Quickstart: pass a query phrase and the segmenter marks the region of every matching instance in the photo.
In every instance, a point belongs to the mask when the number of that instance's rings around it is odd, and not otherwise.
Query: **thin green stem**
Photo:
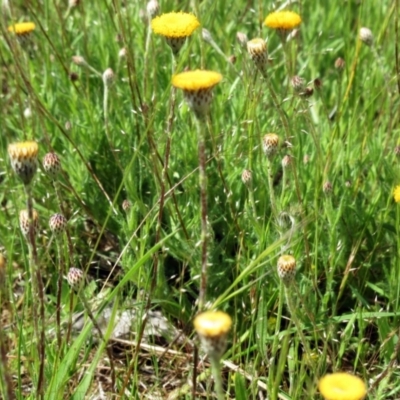
[[[216,391],[218,400],[224,400],[225,396],[222,383],[221,370],[220,358],[218,357],[211,357],[210,359],[212,371],[213,379],[214,377],[215,387]]]

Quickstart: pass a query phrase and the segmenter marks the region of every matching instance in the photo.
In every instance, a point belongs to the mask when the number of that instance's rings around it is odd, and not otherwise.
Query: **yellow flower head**
[[[195,329],[199,336],[205,337],[214,338],[226,335],[230,329],[232,324],[232,320],[229,315],[221,311],[207,311],[200,314],[196,317],[194,321],[194,325]]]
[[[222,78],[222,75],[218,73],[213,71],[199,70],[195,70],[176,74],[172,79],[172,86],[182,89],[186,91],[197,91],[203,89],[210,89],[220,82]]]
[[[36,159],[38,152],[38,146],[37,142],[33,141],[28,141],[22,142],[13,143],[8,146],[8,152],[11,159],[16,159],[20,161],[32,159]]]
[[[367,391],[366,385],[362,379],[351,374],[343,372],[337,373],[329,374],[321,378],[318,384],[318,388],[325,400],[361,400],[365,398]]]
[[[35,24],[31,22],[26,22],[22,23],[17,23],[8,27],[8,31],[11,32],[12,32],[18,35],[23,35],[28,34],[35,30]]]
[[[200,24],[196,17],[192,14],[181,12],[173,12],[164,14],[155,18],[151,22],[151,26],[154,33],[167,37],[174,38],[184,38],[190,36],[200,25]]]
[[[302,22],[300,15],[294,12],[290,11],[278,11],[269,14],[266,18],[264,22],[265,25],[270,28],[284,30],[290,30],[298,26]]]
[[[393,192],[394,199],[396,203],[399,203],[400,201],[400,185],[396,186]]]

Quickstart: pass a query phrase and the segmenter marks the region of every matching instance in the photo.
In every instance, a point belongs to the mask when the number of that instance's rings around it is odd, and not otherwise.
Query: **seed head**
[[[219,359],[225,351],[227,342],[227,335],[232,325],[232,320],[229,315],[221,311],[206,311],[196,316],[194,320],[194,327],[201,341],[204,350],[208,356]]]
[[[228,59],[231,64],[235,64],[237,60],[236,56],[234,55],[232,55],[228,57]]]
[[[270,133],[263,136],[263,150],[267,157],[271,158],[275,155],[278,150],[279,142],[279,136],[274,133]]]
[[[363,27],[362,27],[359,32],[359,36],[360,40],[368,46],[372,46],[374,39],[373,33],[372,32],[369,28]]]
[[[50,229],[55,236],[57,236],[64,232],[66,228],[67,224],[67,220],[66,219],[62,214],[56,213],[51,216],[49,220],[49,225]]]
[[[26,186],[32,181],[37,169],[38,144],[32,140],[27,142],[21,142],[10,144],[8,147],[8,152],[13,170]]]
[[[52,180],[56,179],[61,170],[61,162],[57,154],[56,153],[52,153],[50,152],[45,155],[42,162],[43,168],[46,173]]]
[[[334,63],[335,68],[339,71],[342,71],[344,69],[345,65],[345,61],[344,59],[339,57],[335,61],[335,65]]]
[[[247,49],[250,56],[253,61],[258,69],[262,72],[264,72],[267,65],[268,60],[267,51],[267,46],[265,41],[261,38],[256,38],[247,42]]]
[[[103,77],[103,82],[106,87],[111,87],[111,86],[114,82],[115,78],[115,75],[112,69],[110,68],[109,68],[105,70],[102,77]]]
[[[150,17],[150,18],[154,18],[157,14],[158,15],[160,8],[159,4],[157,0],[150,0],[147,4],[146,8],[147,12]]]
[[[202,30],[202,38],[205,42],[210,43],[214,43],[214,41],[210,32],[210,31],[204,28]]]
[[[67,277],[68,284],[74,289],[78,289],[83,285],[84,281],[84,275],[83,271],[77,268],[71,267],[68,272]]]
[[[25,209],[20,211],[19,218],[20,228],[24,236],[27,238],[29,237],[29,226],[30,228],[29,215],[28,210]],[[33,230],[34,234],[37,234],[39,229],[39,220],[37,211],[33,209],[32,212],[32,216]]]
[[[296,272],[296,261],[294,257],[290,255],[282,255],[278,260],[277,267],[278,275],[285,285],[290,284],[294,279]]]
[[[252,172],[250,170],[244,169],[241,176],[242,182],[246,185],[251,185],[252,181]]]

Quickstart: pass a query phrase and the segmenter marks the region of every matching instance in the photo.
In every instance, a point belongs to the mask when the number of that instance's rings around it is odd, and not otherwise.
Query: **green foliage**
[[[197,313],[202,271],[201,213],[197,122],[179,89],[173,102],[171,79],[173,71],[201,68],[221,72],[224,80],[215,87],[209,115],[204,122],[207,184],[207,279],[206,306],[225,310],[235,320],[223,369],[224,386],[231,399],[258,398],[259,390],[272,399],[317,399],[317,381],[323,374],[341,370],[358,374],[370,385],[369,399],[398,399],[398,379],[400,271],[399,209],[392,196],[393,187],[399,184],[399,157],[394,150],[399,144],[400,77],[398,53],[399,8],[397,1],[363,2],[354,1],[328,2],[300,1],[292,9],[302,15],[302,25],[290,38],[263,26],[262,21],[276,4],[260,1],[221,1],[161,2],[161,12],[184,10],[195,13],[203,26],[212,34],[213,42],[202,41],[201,27],[194,32],[174,60],[164,38],[149,33],[145,2],[110,0],[87,2],[68,8],[67,2],[44,0],[40,2],[15,2],[8,11],[6,0],[0,26],[1,95],[0,122],[0,250],[7,258],[4,283],[0,288],[2,319],[0,342],[10,358],[0,358],[1,370],[9,369],[18,399],[36,391],[40,358],[35,321],[39,302],[27,242],[18,229],[19,210],[26,208],[24,189],[11,169],[7,153],[7,144],[31,139],[40,143],[39,160],[49,151],[59,154],[63,172],[54,184],[40,167],[32,185],[34,205],[40,216],[40,229],[35,241],[45,290],[45,398],[92,398],[104,373],[109,376],[104,342],[93,343],[94,329],[89,319],[79,335],[68,338],[64,327],[61,347],[56,340],[57,277],[73,266],[83,269],[88,277],[87,298],[99,297],[100,310],[114,305],[117,298],[121,311],[133,303],[141,316],[150,310],[160,310],[174,326],[192,339],[192,317]],[[142,337],[144,317],[132,324],[131,346],[115,356],[118,361],[115,393],[130,392],[132,397],[190,398],[193,369],[192,346],[176,340],[164,354],[140,345],[164,345]],[[297,259],[297,277],[290,290],[297,315],[294,319],[287,307],[276,271],[277,258],[288,253]],[[267,39],[269,61],[263,77],[236,38],[237,31]],[[71,314],[85,309],[66,285],[62,285],[60,313],[63,327],[68,325]],[[57,241],[45,222],[58,211],[68,218],[68,234]],[[21,20],[35,22],[36,30],[20,42],[6,30],[10,24]],[[276,156],[267,161],[262,146],[263,135],[274,132],[281,138]],[[197,376],[209,390],[198,389],[197,397],[212,398],[210,371],[199,362]],[[375,36],[371,47],[357,39],[360,27],[368,26]],[[304,78],[309,95],[295,93],[290,82],[295,75]],[[111,67],[116,78],[107,91],[103,82],[102,73]],[[245,185],[240,178],[244,169],[252,171],[252,184]],[[338,56],[346,61],[342,71],[334,67]],[[83,67],[72,61],[77,54],[87,61]],[[7,381],[0,378],[0,390],[5,398]],[[283,156],[290,155],[289,167],[282,167]],[[312,354],[311,360],[303,344],[304,337]],[[129,200],[130,208],[123,211],[122,201]],[[104,389],[111,396],[109,382]]]

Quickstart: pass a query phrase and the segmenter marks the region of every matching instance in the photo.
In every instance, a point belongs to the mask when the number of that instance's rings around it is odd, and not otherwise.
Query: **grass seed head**
[[[53,234],[57,236],[64,232],[67,226],[67,221],[65,217],[61,214],[57,213],[51,216],[49,220],[49,227]]]
[[[38,146],[37,142],[33,141],[29,141],[25,142],[21,142],[10,144],[8,147],[8,152],[13,170],[26,186],[32,181],[37,169],[37,164]]]
[[[321,394],[325,400],[360,400],[364,399],[367,393],[367,388],[365,382],[360,378],[354,375],[344,372],[335,373],[326,375],[319,380],[318,387]]]
[[[294,279],[296,272],[296,261],[294,257],[290,255],[283,255],[278,259],[277,268],[279,278],[283,281],[284,284],[288,284],[292,282]]]
[[[25,209],[20,211],[19,218],[20,229],[25,237],[28,238],[29,234],[29,229],[30,225],[29,216],[28,210]],[[32,218],[33,228],[34,234],[37,234],[39,229],[39,218],[38,213],[37,211],[33,209],[32,212]]]
[[[220,358],[226,349],[227,339],[226,341],[227,335],[232,325],[232,320],[229,315],[221,311],[206,311],[196,316],[194,320],[194,327],[201,341],[203,349],[209,357]]]

